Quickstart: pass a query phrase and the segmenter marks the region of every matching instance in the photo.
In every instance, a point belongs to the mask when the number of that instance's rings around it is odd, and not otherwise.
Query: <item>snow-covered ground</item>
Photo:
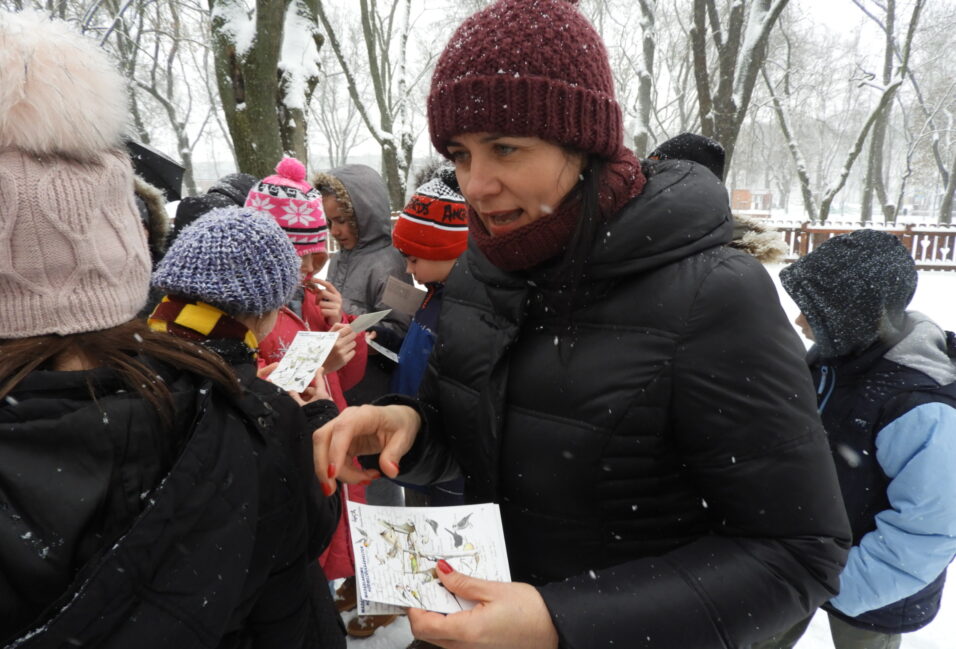
[[[956,272],[920,271],[918,288],[910,308],[925,313],[947,329],[956,331]],[[952,582],[944,593],[942,609],[936,620],[926,628],[904,636],[902,645],[907,649],[952,649],[956,644],[956,589],[956,571]],[[406,617],[400,617],[394,624],[378,630],[371,638],[361,640],[349,638],[348,646],[354,649],[404,649],[412,639]],[[796,649],[833,649],[825,614],[820,613],[814,619],[806,634],[798,644]],[[767,267],[777,284],[783,306],[792,322],[799,310],[780,287],[777,275],[782,265]]]

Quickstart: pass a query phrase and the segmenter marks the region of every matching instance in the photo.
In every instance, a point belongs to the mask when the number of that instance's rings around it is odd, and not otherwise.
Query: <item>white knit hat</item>
[[[21,338],[53,333],[62,335],[107,329],[132,319],[146,301],[151,264],[144,230],[139,220],[134,198],[132,165],[122,147],[127,113],[125,81],[94,42],[73,31],[67,24],[30,11],[15,13],[0,11],[0,339]]]

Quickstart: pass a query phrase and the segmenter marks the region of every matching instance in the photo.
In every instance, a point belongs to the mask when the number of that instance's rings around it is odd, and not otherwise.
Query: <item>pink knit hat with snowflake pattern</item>
[[[306,169],[300,161],[294,158],[288,157],[282,159],[276,167],[276,174],[263,179],[250,190],[244,205],[274,218],[286,233],[294,245],[296,252],[300,257],[315,252],[325,252],[327,248],[327,225],[321,194],[305,181]]]

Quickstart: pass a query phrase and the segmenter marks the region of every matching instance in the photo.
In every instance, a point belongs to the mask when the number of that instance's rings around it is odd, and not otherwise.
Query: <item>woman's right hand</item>
[[[324,492],[329,495],[335,491],[337,479],[347,483],[358,483],[375,479],[383,474],[394,479],[399,473],[399,461],[412,447],[421,425],[421,418],[413,408],[402,405],[372,406],[372,404],[346,408],[338,417],[313,432],[313,455],[315,470]],[[381,472],[372,469],[363,470],[351,461],[358,455],[371,455],[378,453]]]

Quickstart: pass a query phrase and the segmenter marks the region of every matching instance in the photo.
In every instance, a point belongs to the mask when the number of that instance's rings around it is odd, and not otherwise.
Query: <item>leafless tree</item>
[[[382,155],[382,167],[393,209],[399,209],[403,206],[416,136],[409,103],[417,99],[413,94],[429,67],[420,65],[417,72],[411,72],[408,63],[408,41],[411,23],[411,0],[388,0],[380,5],[378,0],[359,0],[359,14],[373,95],[370,101],[363,97],[353,61],[347,58],[345,48],[339,36],[340,26],[333,25],[325,6],[327,0],[319,0],[317,4],[318,17],[347,81],[350,96],[366,127],[380,148]]]
[[[305,109],[319,79],[317,56],[324,40],[315,23],[316,0],[255,0],[254,7],[248,7],[244,0],[209,0],[212,39],[219,93],[240,170],[262,177],[268,174],[284,153],[290,153],[303,160],[307,159]]]
[[[690,33],[694,59],[694,73],[697,89],[698,109],[702,134],[720,141],[726,151],[726,167],[730,166],[739,132],[747,113],[758,73],[764,61],[769,34],[789,0],[753,0],[730,3],[726,16],[722,17],[716,0],[693,0],[693,26]],[[711,66],[712,52],[716,58]]]

